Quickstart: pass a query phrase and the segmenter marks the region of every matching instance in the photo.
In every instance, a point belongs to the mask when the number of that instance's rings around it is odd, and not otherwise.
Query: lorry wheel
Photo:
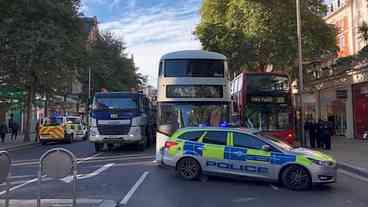
[[[103,145],[104,144],[99,143],[95,143],[95,151],[98,152],[102,151]]]
[[[140,151],[144,151],[146,149],[147,145],[147,138],[145,138],[143,142],[144,143],[140,143],[138,144],[138,148]]]
[[[107,147],[108,151],[112,151],[114,146],[114,144],[107,144]]]
[[[281,177],[281,181],[283,185],[289,189],[294,190],[306,190],[310,188],[312,183],[310,175],[307,169],[301,166],[297,165],[291,165],[282,171]]]

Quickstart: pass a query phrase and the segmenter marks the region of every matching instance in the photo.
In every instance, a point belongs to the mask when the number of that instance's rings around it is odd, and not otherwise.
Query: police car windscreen
[[[116,97],[112,98],[108,97],[110,98],[99,98],[95,99],[95,101],[93,107],[94,110],[106,110],[110,109],[115,110],[137,110],[138,106],[137,107],[137,102],[135,99],[127,97]]]

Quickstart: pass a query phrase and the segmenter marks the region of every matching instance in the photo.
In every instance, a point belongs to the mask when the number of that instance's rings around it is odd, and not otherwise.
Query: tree
[[[202,44],[204,49],[215,51],[225,54],[229,58],[230,66],[230,71],[237,72],[244,68],[248,70],[265,71],[268,65],[273,65],[275,69],[289,72],[296,64],[297,56],[296,7],[295,0],[226,0],[204,0],[201,11],[201,22],[197,27],[195,32]],[[301,6],[302,14],[304,56],[306,60],[311,60],[319,57],[324,54],[336,52],[335,31],[333,27],[326,24],[322,19],[321,14],[325,9],[320,0],[311,0],[309,1],[303,1]]]
[[[96,92],[104,88],[110,91],[120,91],[129,90],[133,88],[137,89],[141,85],[145,83],[145,79],[144,76],[138,73],[133,58],[129,58],[125,52],[125,47],[123,42],[114,38],[110,33],[101,34],[97,41],[92,44],[88,51],[88,57],[85,64],[91,66],[92,76],[92,84],[93,92]],[[83,83],[85,90],[83,91],[88,91],[88,69],[80,72],[79,80]],[[87,93],[83,95],[87,99]]]
[[[364,20],[363,23],[359,26],[358,30],[360,35],[360,37],[365,43],[366,45],[368,42],[368,25]]]
[[[62,91],[65,87],[65,83],[73,76],[80,66],[79,62],[81,51],[84,47],[84,39],[78,14],[80,0],[2,0],[0,4],[0,70],[5,82],[9,85],[23,89],[27,92],[26,105],[25,141],[29,141],[31,122],[32,103],[35,93],[47,88],[49,91],[56,92]]]

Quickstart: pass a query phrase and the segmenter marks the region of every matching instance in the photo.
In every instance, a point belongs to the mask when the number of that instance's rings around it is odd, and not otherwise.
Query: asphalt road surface
[[[171,169],[163,168],[154,163],[154,146],[142,152],[136,150],[132,145],[110,152],[94,153],[94,146],[87,141],[70,144],[51,144],[46,146],[36,145],[10,152],[13,162],[10,180],[11,186],[10,199],[15,200],[32,200],[38,198],[38,189],[37,174],[39,166],[38,161],[42,154],[48,150],[57,147],[63,147],[74,153],[78,159],[78,198],[88,200],[110,200],[122,206],[140,207],[144,206],[165,207],[177,207],[199,206],[203,207],[228,206],[250,206],[255,207],[272,206],[325,207],[329,206],[333,207],[368,206],[368,198],[367,194],[368,184],[368,179],[339,171],[338,183],[331,185],[316,187],[308,191],[297,192],[288,190],[279,185],[261,182],[214,177],[204,177],[199,181],[185,181],[177,177]],[[42,199],[71,199],[72,186],[70,177],[59,180],[53,180],[46,177],[42,184]],[[5,196],[5,186],[3,183],[0,187],[0,207]]]

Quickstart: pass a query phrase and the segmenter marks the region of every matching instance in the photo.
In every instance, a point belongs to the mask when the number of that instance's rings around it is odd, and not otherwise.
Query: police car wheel
[[[178,175],[182,177],[183,179],[188,180],[192,180],[198,178],[201,172],[201,168],[199,164],[195,159],[191,158],[182,158],[177,164],[176,170]]]
[[[309,173],[307,169],[301,166],[296,165],[292,165],[283,170],[281,177],[281,180],[284,186],[290,189],[295,190],[305,190],[310,188],[311,186],[311,178]]]

